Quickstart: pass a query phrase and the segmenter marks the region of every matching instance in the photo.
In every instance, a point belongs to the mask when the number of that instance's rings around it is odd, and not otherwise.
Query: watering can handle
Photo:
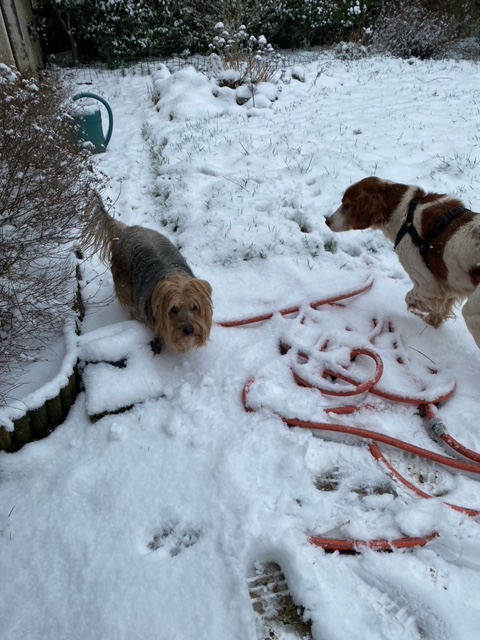
[[[85,92],[83,93],[79,93],[72,97],[73,101],[84,98],[92,98],[97,100],[103,104],[107,111],[109,119],[109,123],[107,133],[105,140],[105,149],[110,141],[113,129],[113,115],[112,110],[110,106],[104,98],[93,93]]]

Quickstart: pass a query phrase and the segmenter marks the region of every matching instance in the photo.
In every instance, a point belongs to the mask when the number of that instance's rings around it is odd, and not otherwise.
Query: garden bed
[[[59,336],[60,348],[63,352],[63,356],[59,360],[58,369],[48,381],[42,382],[42,373],[41,358],[36,368],[31,370],[32,378],[28,385],[29,391],[21,398],[15,401],[11,400],[4,406],[0,406],[0,449],[11,452],[16,451],[30,441],[40,439],[48,435],[60,424],[64,421],[80,389],[80,379],[78,368],[76,318],[71,318],[65,326],[63,336]]]

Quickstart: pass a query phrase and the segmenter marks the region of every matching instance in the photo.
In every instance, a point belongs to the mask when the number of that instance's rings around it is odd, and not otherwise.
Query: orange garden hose
[[[429,542],[439,536],[435,533],[428,536],[415,538],[416,537],[404,537],[393,540],[379,539],[366,541],[362,540],[347,540],[323,538],[315,536],[310,536],[309,541],[315,546],[323,548],[326,552],[332,552],[336,551],[344,553],[353,553],[357,552],[363,548],[367,548],[378,551],[391,551],[395,549],[408,549],[425,546]]]
[[[460,443],[450,435],[447,433],[446,428],[443,422],[437,418],[435,413],[431,404],[427,404],[425,407],[425,416],[429,421],[429,425],[432,432],[433,436],[462,456],[470,460],[480,463],[480,454],[466,447]]]
[[[398,479],[420,497],[431,499],[430,495],[422,491],[399,474],[395,468],[387,461],[375,442],[370,444],[369,449],[374,458],[384,464],[391,475]],[[461,507],[447,502],[443,502],[448,506],[454,510],[465,514],[471,516],[475,517],[480,515],[480,511],[478,510]],[[425,455],[426,458],[433,459],[429,456]],[[479,473],[480,471],[475,471],[475,473]]]
[[[226,328],[232,328],[250,325],[265,321],[272,318],[277,313],[283,316],[287,316],[299,312],[301,307],[300,304],[292,307],[283,309],[277,312],[272,312],[243,319],[237,320],[217,322],[217,325]],[[359,288],[350,290],[341,294],[340,294],[308,303],[311,308],[316,309],[322,305],[333,304],[340,301],[363,293],[371,288],[373,284],[373,278],[369,278],[366,283]]]
[[[359,347],[352,350],[350,356],[352,361],[358,357],[367,357],[374,363],[375,369],[369,379],[359,382],[346,373],[326,369],[314,380],[308,380],[292,366],[291,373],[297,385],[318,390],[321,394],[334,397],[350,397],[368,392],[393,402],[413,405],[419,407],[429,423],[431,435],[436,441],[448,446],[450,450],[462,456],[461,460],[445,456],[378,432],[353,426],[302,420],[280,416],[287,426],[340,434],[369,441],[369,452],[384,467],[388,474],[420,497],[427,499],[433,498],[408,481],[389,462],[379,448],[378,443],[432,461],[437,464],[476,476],[480,474],[480,454],[462,445],[447,433],[444,423],[436,415],[434,407],[450,398],[454,392],[454,387],[432,399],[416,398],[379,390],[376,386],[382,376],[384,368],[382,359],[378,353],[370,348]],[[431,535],[417,538],[413,537],[405,537],[394,540],[379,539],[371,540],[350,540],[323,538],[313,535],[309,535],[309,541],[314,545],[322,548],[326,551],[335,551],[347,553],[354,553],[363,548],[383,551],[421,547],[437,537],[436,532]],[[327,304],[332,304],[365,292],[372,287],[372,278],[361,287],[308,304],[314,309]],[[273,312],[240,320],[217,323],[223,327],[238,327],[250,325],[273,318]],[[321,383],[327,378],[334,378],[351,385],[351,389],[334,390]],[[242,400],[246,411],[254,411],[248,400],[249,392],[256,379],[252,378],[243,386]],[[480,517],[480,510],[463,507],[445,502],[442,503],[456,511],[472,517]],[[335,414],[348,414],[358,410],[355,405],[325,408],[325,412]],[[284,317],[300,311],[301,306],[294,306],[278,312]],[[303,364],[309,360],[308,355],[299,351],[297,355]],[[292,346],[281,343],[280,349],[283,354],[290,350]],[[320,351],[326,348],[328,341],[326,341]],[[397,362],[403,364],[401,358],[397,356]]]

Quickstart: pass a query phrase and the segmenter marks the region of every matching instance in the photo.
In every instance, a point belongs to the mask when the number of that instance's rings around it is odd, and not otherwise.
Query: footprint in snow
[[[184,550],[192,546],[197,543],[201,536],[201,531],[190,527],[182,527],[178,522],[165,525],[156,531],[147,546],[152,551],[156,551],[164,547],[172,557],[176,556]]]

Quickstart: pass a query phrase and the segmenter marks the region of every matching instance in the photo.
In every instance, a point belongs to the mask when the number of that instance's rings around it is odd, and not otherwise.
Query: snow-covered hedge
[[[5,65],[0,64],[0,214],[0,406],[11,399],[11,392],[16,386],[22,373],[46,346],[53,336],[61,335],[66,321],[74,313],[72,309],[76,292],[75,262],[73,250],[79,222],[92,178],[87,166],[87,159],[76,151],[67,104],[67,92],[49,75],[27,79]]]
[[[330,43],[341,37],[347,37],[353,32],[363,30],[369,13],[380,4],[380,0],[257,0],[187,0],[183,3],[176,0],[45,0],[42,9],[37,9],[45,51],[50,52],[59,46],[58,35],[63,25],[65,50],[71,46],[71,37],[77,41],[80,57],[101,59],[114,64],[124,60],[155,55],[205,53],[215,34],[214,27],[220,20],[231,34],[244,24],[250,33],[263,34],[269,42],[289,47]],[[58,15],[64,16],[61,23]],[[70,43],[66,33],[70,33]]]

